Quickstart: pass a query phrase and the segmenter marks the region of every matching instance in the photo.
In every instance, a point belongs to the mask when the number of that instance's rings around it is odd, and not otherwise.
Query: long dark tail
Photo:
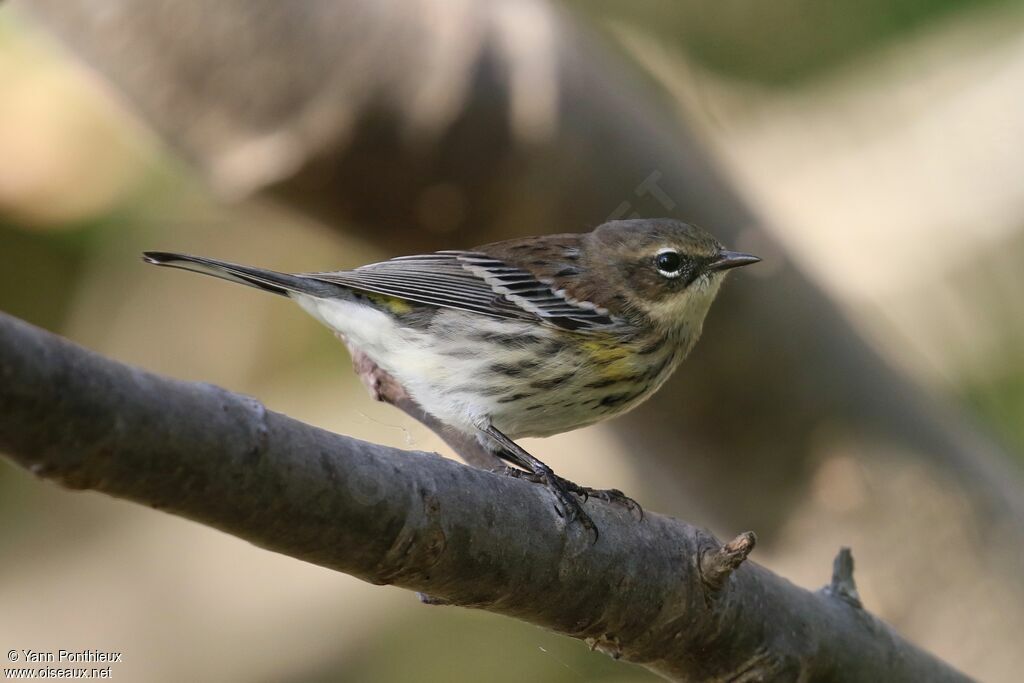
[[[308,277],[283,273],[225,262],[207,258],[166,252],[143,252],[143,258],[146,262],[157,265],[173,267],[210,275],[226,280],[243,284],[284,296],[294,293],[299,293],[322,297],[338,296],[344,291],[343,287]]]

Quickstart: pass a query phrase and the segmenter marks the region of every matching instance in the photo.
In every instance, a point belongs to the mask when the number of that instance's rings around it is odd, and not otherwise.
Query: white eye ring
[[[658,251],[655,256],[655,265],[661,275],[667,278],[677,278],[682,275],[684,263],[678,251],[672,248],[663,248]],[[666,254],[671,254],[675,256],[678,262],[678,265],[675,270],[667,270],[662,268],[659,264],[661,257]]]

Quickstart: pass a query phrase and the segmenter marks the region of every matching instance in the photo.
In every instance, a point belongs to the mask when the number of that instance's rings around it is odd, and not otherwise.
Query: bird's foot
[[[572,482],[559,477],[568,490],[584,499],[585,501],[591,498],[604,501],[616,505],[620,505],[624,507],[632,514],[637,514],[639,519],[643,521],[644,515],[643,508],[633,499],[617,489],[597,489],[581,486]]]
[[[561,489],[582,498],[584,502],[592,498],[624,507],[632,513],[636,513],[641,521],[644,517],[643,508],[633,499],[617,489],[597,489],[582,486],[552,473],[551,475]],[[547,484],[546,476],[511,467],[506,466],[491,470],[497,473],[541,484]],[[581,507],[576,503],[575,508]]]
[[[596,526],[590,517],[585,511],[579,499],[573,494],[582,488],[554,474],[549,470],[538,472],[531,472],[511,467],[500,467],[491,471],[496,473],[544,485],[554,496],[559,505],[556,509],[560,515],[569,523],[577,521],[589,532],[593,535],[594,542],[598,541],[599,533]]]

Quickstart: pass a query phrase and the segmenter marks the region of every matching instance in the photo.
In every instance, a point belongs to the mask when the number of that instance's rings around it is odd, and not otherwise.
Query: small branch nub
[[[716,593],[721,591],[730,575],[744,562],[756,545],[756,537],[754,533],[748,531],[741,534],[726,544],[713,549],[709,549],[700,555],[699,568],[703,582],[709,593]]]
[[[854,562],[850,548],[842,546],[833,561],[833,571],[830,584],[824,588],[824,592],[833,597],[840,599],[856,608],[861,609],[862,605],[853,576]]]

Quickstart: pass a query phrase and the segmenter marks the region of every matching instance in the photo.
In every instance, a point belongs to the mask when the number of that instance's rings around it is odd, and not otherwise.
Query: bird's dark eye
[[[678,276],[682,265],[682,260],[679,254],[675,251],[667,250],[656,254],[655,261],[656,266],[661,273],[666,276],[673,277]]]

